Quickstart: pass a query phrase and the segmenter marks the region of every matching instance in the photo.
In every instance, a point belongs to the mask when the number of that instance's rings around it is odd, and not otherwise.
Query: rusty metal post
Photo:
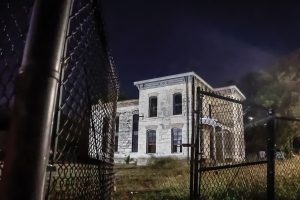
[[[16,94],[12,117],[12,122],[9,133],[9,140],[1,184],[0,199],[5,200],[19,199],[40,200],[44,198],[45,183],[46,177],[46,170],[49,154],[56,99],[60,77],[61,65],[61,60],[63,53],[69,15],[72,2],[71,0],[36,0],[34,6],[24,52],[22,63],[16,83],[15,94]]]

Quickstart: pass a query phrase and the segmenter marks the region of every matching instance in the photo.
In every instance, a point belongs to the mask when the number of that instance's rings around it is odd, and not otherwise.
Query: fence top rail
[[[229,164],[225,165],[215,166],[205,167],[205,166],[200,168],[199,171],[203,172],[210,171],[220,170],[233,168],[242,167],[247,167],[255,165],[267,164],[267,160],[263,160],[261,161],[244,162],[233,164]],[[200,160],[199,162],[201,162]]]
[[[221,94],[214,92],[210,91],[206,91],[202,89],[200,89],[200,96],[201,94],[203,95],[219,99],[234,103],[235,103],[247,106],[248,108],[249,106],[253,107],[263,110],[267,111],[270,109],[263,106],[256,103],[251,102],[247,101],[247,102],[236,99],[232,97],[225,96]]]
[[[224,96],[220,94],[214,92],[206,91],[200,89],[200,96],[201,94],[203,95],[212,97],[224,100],[226,101],[230,101],[230,102],[242,104],[243,102],[241,101],[230,97]]]
[[[279,120],[288,121],[300,122],[300,117],[296,117],[284,116],[275,116],[275,119]]]

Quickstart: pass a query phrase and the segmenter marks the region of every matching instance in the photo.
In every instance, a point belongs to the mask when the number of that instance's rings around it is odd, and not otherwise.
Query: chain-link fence
[[[235,88],[226,88],[217,92],[197,89],[197,101],[198,107],[197,111],[196,124],[197,129],[195,136],[195,166],[193,175],[194,181],[194,198],[200,195],[202,199],[239,199],[266,198],[267,180],[267,159],[266,155],[267,145],[267,134],[266,125],[268,118],[268,111],[255,106],[245,106],[242,101],[245,97]]]
[[[277,116],[275,122],[275,159],[275,198],[278,199],[295,199],[295,200],[300,198],[300,157],[299,152],[300,148],[299,141],[300,120],[296,118],[292,117],[281,117]]]
[[[267,109],[261,106],[242,102],[241,96],[237,90],[227,89],[222,91],[214,92],[198,88],[197,101],[198,106],[196,110],[196,129],[194,137],[195,152],[192,162],[194,169],[191,173],[192,184],[191,189],[191,199],[299,199],[300,195],[299,184],[299,151],[300,147],[299,138],[299,130],[300,120],[296,118],[280,117],[271,109]]]
[[[71,13],[67,17],[66,29],[60,27],[57,31],[63,38],[62,54],[55,62],[60,63],[59,75],[50,75],[59,79],[58,90],[53,93],[58,95],[53,102],[55,108],[53,122],[51,126],[52,135],[50,145],[45,188],[45,199],[110,199],[114,183],[113,164],[114,142],[114,122],[118,92],[118,78],[115,71],[112,58],[109,53],[103,26],[100,1],[94,0],[73,0],[64,2],[61,7],[57,6],[57,13],[61,8],[63,13]],[[44,32],[35,32],[38,28],[30,30],[35,37],[26,40],[26,36],[32,11],[35,9],[35,16],[42,16],[43,12],[37,9],[46,5],[44,1],[37,1],[33,10],[33,1],[7,1],[1,4],[1,16],[0,75],[1,136],[0,141],[1,156],[4,148],[4,141],[8,133],[11,109],[14,105],[14,83],[23,55],[24,43],[33,43]],[[31,23],[37,23],[32,27],[38,27],[41,19],[32,19]],[[59,1],[49,4],[49,9],[55,8]],[[32,67],[28,74],[25,67],[26,76],[30,73],[38,73]],[[3,161],[0,161],[0,177],[2,174]],[[54,27],[52,21],[49,21],[49,27]],[[33,44],[29,44],[29,49],[35,48]],[[27,56],[38,52],[27,52]],[[49,58],[44,58],[46,63]],[[29,170],[25,166],[23,170]],[[50,32],[55,30],[46,30]]]
[[[7,137],[9,126],[10,121],[10,117],[14,100],[14,82],[18,73],[19,68],[21,63],[23,52],[30,19],[33,2],[33,0],[27,0],[21,1],[13,0],[11,1],[2,1],[0,4],[0,81],[0,149],[0,181],[1,179],[3,166],[4,162],[3,162],[5,150],[5,142]]]
[[[114,120],[115,116],[118,87],[117,78],[112,62],[105,45],[105,37],[101,20],[100,11],[96,1],[74,0],[69,19],[68,31],[65,42],[65,47],[63,59],[62,74],[60,86],[60,96],[58,104],[55,132],[52,142],[51,150],[52,154],[51,156],[52,172],[50,172],[48,199],[109,199],[111,195],[113,187],[113,164],[114,142]]]

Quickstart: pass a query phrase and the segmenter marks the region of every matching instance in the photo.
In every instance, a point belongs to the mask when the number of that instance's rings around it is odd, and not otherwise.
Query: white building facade
[[[245,100],[244,96],[236,86],[231,86],[220,88],[213,88],[194,72],[190,72],[168,76],[135,82],[134,84],[139,90],[139,99],[120,101],[117,105],[116,133],[115,140],[116,144],[115,149],[115,163],[122,163],[129,156],[140,164],[146,164],[148,159],[152,157],[166,157],[170,156],[184,159],[189,157],[190,153],[190,148],[181,146],[185,143],[190,144],[192,132],[192,103],[195,102],[197,87],[211,91],[216,91],[226,96],[232,97],[239,100]],[[242,106],[238,105],[232,107],[232,112],[236,112],[233,116],[240,118],[232,121],[238,125],[225,129],[232,133],[231,138],[238,134],[240,138],[243,138],[243,121],[239,119],[242,118]],[[227,152],[232,157],[239,159],[243,159],[245,150],[243,148],[243,140],[237,140],[236,144],[232,143],[231,152]],[[223,143],[222,149],[207,147],[211,149],[211,155],[206,155],[209,157],[216,157],[220,154],[222,158],[226,158],[226,147],[224,147],[225,136],[222,131],[221,145]],[[216,131],[211,119],[207,126],[207,131],[210,132]],[[214,144],[218,143],[218,137],[207,137],[210,138],[215,138]],[[204,136],[204,146],[212,143],[210,142],[205,142],[206,138]],[[202,101],[209,103],[209,98]],[[209,119],[209,115],[205,118]]]

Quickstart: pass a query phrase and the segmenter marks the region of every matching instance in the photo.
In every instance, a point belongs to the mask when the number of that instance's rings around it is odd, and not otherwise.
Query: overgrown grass
[[[151,165],[142,167],[130,165],[117,166],[115,170],[116,172],[116,191],[114,194],[114,199],[127,200],[137,200],[141,199],[146,200],[159,200],[188,199],[189,193],[189,166],[187,161],[178,160],[170,158],[153,159]],[[267,199],[266,194],[267,183],[266,170],[266,165],[257,165],[255,166],[243,167],[202,173],[202,185],[201,190],[203,199],[213,200],[214,199],[230,200],[255,199]],[[293,158],[282,161],[276,161],[276,183],[275,187],[277,199],[300,199],[300,157]]]
[[[187,161],[178,160],[169,158],[159,159],[153,158],[150,165],[146,166],[136,166],[130,165],[116,166],[116,186],[115,199],[125,200],[134,199],[152,199],[186,199],[188,195],[188,188],[189,190],[188,182],[189,180],[188,165]]]

